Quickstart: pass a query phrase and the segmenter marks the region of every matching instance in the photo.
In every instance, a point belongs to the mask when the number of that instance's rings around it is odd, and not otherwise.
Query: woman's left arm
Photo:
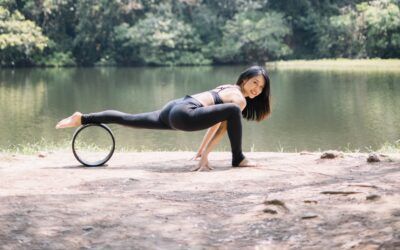
[[[217,124],[209,128],[206,133],[200,146],[196,154],[192,159],[196,160],[197,158],[201,157],[203,152],[207,145],[214,136],[216,132],[220,126],[221,123],[217,123]]]
[[[226,132],[227,130],[227,122],[223,120],[218,128],[218,129],[206,145],[202,152],[200,161],[198,165],[192,170],[194,171],[198,171],[209,170],[213,169],[209,166],[208,159],[208,155],[212,150],[220,141]]]
[[[223,136],[227,130],[227,121],[223,121],[216,132],[215,133],[209,140],[202,152],[199,164],[192,170],[194,171],[198,171],[209,170],[213,169],[209,166],[208,159],[208,155],[214,147],[214,146],[218,144]],[[233,95],[231,101],[231,102],[236,104],[239,105],[241,110],[243,110],[246,106],[246,99],[241,95]]]

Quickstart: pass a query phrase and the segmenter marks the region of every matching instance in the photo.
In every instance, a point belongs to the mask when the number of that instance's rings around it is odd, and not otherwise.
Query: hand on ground
[[[213,169],[209,164],[209,163],[207,159],[201,159],[199,163],[193,168],[190,170],[195,171],[199,171],[197,172],[204,171],[209,171]]]

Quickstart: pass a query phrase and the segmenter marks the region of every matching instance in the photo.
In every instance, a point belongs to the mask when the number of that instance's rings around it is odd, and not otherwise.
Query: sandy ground
[[[320,159],[321,153],[246,153],[249,157],[258,161],[261,166],[253,168],[230,168],[230,153],[212,153],[210,160],[215,169],[210,172],[189,172],[196,163],[188,160],[194,152],[170,152],[116,153],[106,167],[88,168],[80,166],[69,151],[46,153],[44,158],[36,155],[0,155],[0,249],[208,249],[400,249],[400,155],[392,155],[377,163],[366,163],[367,154],[344,154],[343,158],[329,159]]]

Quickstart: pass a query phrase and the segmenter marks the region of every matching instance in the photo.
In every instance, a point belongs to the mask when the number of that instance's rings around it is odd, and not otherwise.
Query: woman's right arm
[[[217,130],[206,145],[202,152],[201,156],[200,161],[197,166],[196,166],[191,170],[196,171],[205,171],[212,170],[212,167],[209,166],[208,159],[208,155],[214,147],[214,146],[218,144],[223,136],[227,130],[227,122],[225,121],[220,123],[220,125]]]
[[[198,150],[198,151],[193,159],[196,159],[202,156],[202,154],[206,146],[214,136],[221,124],[222,123],[217,123],[217,124],[209,128],[206,133],[200,146]]]

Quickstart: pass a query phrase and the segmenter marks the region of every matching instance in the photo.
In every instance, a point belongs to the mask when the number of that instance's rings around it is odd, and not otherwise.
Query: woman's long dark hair
[[[252,66],[241,73],[235,85],[241,86],[244,81],[256,76],[261,75],[263,76],[265,81],[265,85],[262,91],[259,95],[252,99],[246,96],[246,100],[247,104],[245,108],[242,112],[243,117],[248,120],[252,120],[261,121],[267,118],[271,113],[271,107],[270,98],[271,100],[270,91],[270,80],[267,74],[265,69],[259,66]]]

